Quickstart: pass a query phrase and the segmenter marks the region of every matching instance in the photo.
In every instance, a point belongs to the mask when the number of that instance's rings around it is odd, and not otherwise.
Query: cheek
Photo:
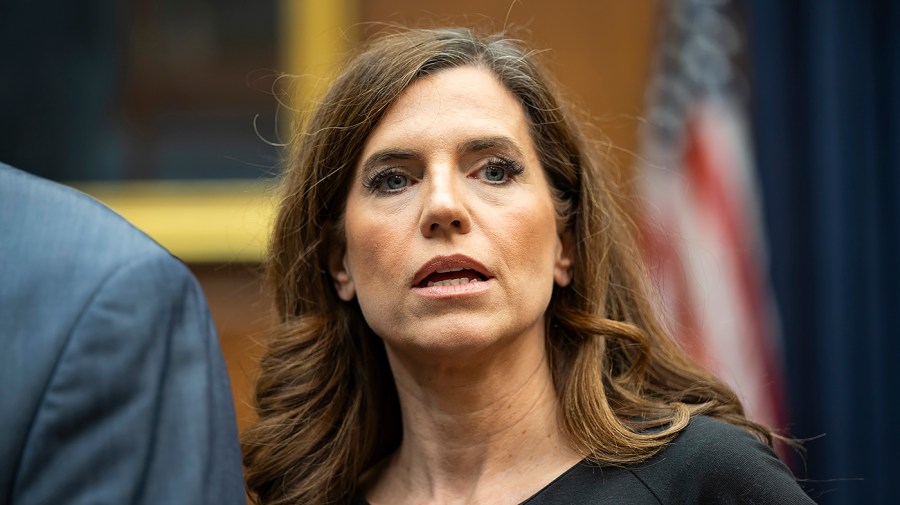
[[[530,273],[544,277],[548,272],[552,273],[554,262],[560,246],[560,241],[557,234],[555,213],[550,205],[543,203],[540,205],[523,208],[509,222],[509,232],[504,254],[509,259],[520,262],[523,266],[527,265]]]
[[[392,250],[400,249],[401,240],[406,239],[409,232],[410,217],[407,205],[386,205],[368,201],[358,195],[349,195],[344,218],[344,230],[346,238],[348,256],[362,273],[373,266],[372,262],[388,262],[394,257],[389,254]]]
[[[347,248],[347,267],[361,298],[365,298],[366,292],[378,288],[377,282],[393,278],[396,272],[391,273],[392,267],[396,267],[396,255],[403,252],[397,250],[402,241],[398,237],[391,235],[394,230],[390,222],[361,218],[349,219],[346,224]]]
[[[406,251],[401,245],[407,242],[396,234],[396,228],[382,220],[362,219],[358,218],[346,224],[347,244],[345,265],[353,282],[357,302],[368,325],[377,335],[387,335],[395,324],[395,310],[400,301],[397,297],[401,269],[399,265]]]

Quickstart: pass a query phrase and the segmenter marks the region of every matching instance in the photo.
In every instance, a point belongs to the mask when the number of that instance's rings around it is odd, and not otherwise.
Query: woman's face
[[[331,272],[342,300],[357,298],[368,325],[392,348],[438,355],[457,355],[492,348],[518,338],[544,339],[543,319],[555,284],[567,285],[571,260],[561,238],[548,183],[533,146],[524,112],[516,98],[487,71],[473,66],[445,70],[414,83],[396,100],[366,141],[347,198],[345,219],[346,249],[342,257],[332,258]]]

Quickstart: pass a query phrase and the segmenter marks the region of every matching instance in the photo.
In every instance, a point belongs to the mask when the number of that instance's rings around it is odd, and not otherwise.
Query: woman
[[[348,64],[296,140],[284,178],[284,194],[273,235],[268,271],[281,321],[264,357],[257,389],[258,423],[244,435],[247,483],[258,503],[567,503],[803,502],[808,499],[768,446],[775,434],[747,419],[737,398],[722,382],[691,363],[668,339],[649,300],[646,277],[625,214],[618,208],[597,153],[529,51],[501,35],[482,38],[465,29],[411,30],[380,37]]]

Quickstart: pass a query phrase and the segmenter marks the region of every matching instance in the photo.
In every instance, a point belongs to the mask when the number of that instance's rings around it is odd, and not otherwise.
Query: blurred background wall
[[[187,262],[202,283],[215,319],[232,380],[240,428],[253,421],[250,402],[253,376],[271,314],[259,276],[272,204],[272,184],[281,169],[279,144],[288,137],[289,107],[303,102],[295,94],[313,94],[352,49],[388,22],[406,25],[461,24],[497,30],[513,26],[515,35],[548,52],[547,61],[572,98],[594,118],[593,124],[608,138],[611,163],[626,192],[624,201],[638,217],[648,193],[642,182],[662,145],[675,172],[685,164],[685,126],[690,116],[685,104],[703,95],[709,75],[726,72],[722,79],[738,97],[735,110],[746,129],[746,161],[759,220],[760,280],[765,303],[776,307],[769,358],[777,373],[760,377],[780,390],[781,421],[794,437],[822,437],[809,442],[806,460],[793,456],[793,465],[816,499],[824,503],[889,502],[889,485],[900,443],[893,424],[898,419],[898,269],[900,214],[898,204],[899,27],[898,7],[889,1],[847,2],[704,1],[532,0],[272,0],[249,3],[232,0],[84,0],[80,2],[9,0],[0,5],[0,161],[87,190],[126,216]],[[282,71],[302,75],[297,88],[277,76]],[[710,11],[728,23],[706,23]],[[707,39],[692,37],[706,28]]]

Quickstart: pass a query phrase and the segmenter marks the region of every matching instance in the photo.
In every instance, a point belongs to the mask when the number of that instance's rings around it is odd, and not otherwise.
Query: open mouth
[[[477,271],[465,268],[452,268],[448,269],[435,271],[427,276],[419,282],[418,287],[451,286],[476,282],[481,282],[487,280],[486,276]]]
[[[436,256],[423,264],[416,273],[412,283],[412,287],[421,288],[456,286],[488,281],[493,278],[489,270],[478,261],[461,254],[455,254],[448,256]]]

